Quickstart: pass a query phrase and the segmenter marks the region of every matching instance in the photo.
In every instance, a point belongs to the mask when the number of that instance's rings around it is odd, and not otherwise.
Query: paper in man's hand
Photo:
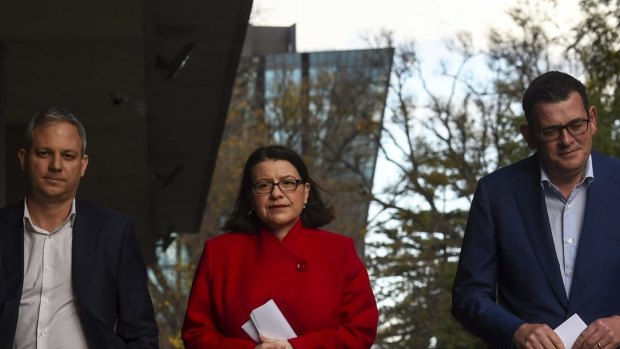
[[[571,348],[576,340],[583,330],[585,330],[587,326],[579,316],[578,314],[573,314],[572,316],[560,325],[554,330],[559,336],[563,340],[564,345],[567,349]]]

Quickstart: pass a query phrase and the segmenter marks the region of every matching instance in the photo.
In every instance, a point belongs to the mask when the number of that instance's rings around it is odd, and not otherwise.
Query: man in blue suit
[[[620,161],[592,151],[592,140],[597,130],[597,112],[595,106],[589,106],[585,86],[570,75],[553,71],[541,75],[533,81],[524,94],[523,105],[527,123],[522,125],[520,130],[529,147],[536,150],[535,155],[498,170],[480,180],[472,203],[453,289],[452,313],[467,329],[484,340],[490,348],[564,348],[563,340],[552,330],[576,313],[587,325],[572,348],[612,349],[620,347],[620,228]]]
[[[19,163],[27,178],[27,191],[24,201],[0,210],[0,349],[69,348],[67,349],[158,348],[158,337],[153,308],[147,287],[146,271],[134,233],[134,223],[131,217],[75,198],[79,183],[86,170],[89,158],[86,154],[86,136],[83,126],[71,113],[63,109],[48,109],[37,114],[27,126],[26,143],[18,152]]]

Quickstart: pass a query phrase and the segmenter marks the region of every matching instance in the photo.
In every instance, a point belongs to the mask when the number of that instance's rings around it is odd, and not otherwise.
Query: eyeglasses
[[[578,119],[580,120],[575,120],[565,125],[558,126],[554,126],[538,129],[537,132],[543,141],[551,141],[556,140],[560,138],[563,130],[566,129],[570,135],[575,136],[580,135],[584,133],[588,130],[589,126],[590,119]]]
[[[275,183],[266,181],[259,182],[252,184],[252,187],[256,193],[260,194],[264,194],[271,193],[276,185],[282,191],[293,191],[297,189],[298,185],[304,182],[300,179],[284,179],[280,181]]]

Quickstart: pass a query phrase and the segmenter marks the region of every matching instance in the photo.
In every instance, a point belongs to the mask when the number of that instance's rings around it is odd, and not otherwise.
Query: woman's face
[[[310,187],[309,183],[299,183],[295,189],[283,191],[279,185],[274,185],[270,192],[262,193],[257,193],[255,189],[251,188],[251,193],[253,208],[259,219],[281,240],[296,222],[300,215],[308,198]],[[274,160],[268,159],[255,165],[252,171],[252,185],[254,186],[258,183],[263,183],[262,187],[267,187],[271,184],[289,180],[297,180],[301,179],[297,169],[289,162],[285,160]]]

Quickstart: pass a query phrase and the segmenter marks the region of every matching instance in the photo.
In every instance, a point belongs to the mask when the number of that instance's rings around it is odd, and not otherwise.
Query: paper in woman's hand
[[[258,343],[260,342],[259,334],[272,339],[283,340],[287,340],[291,338],[295,338],[296,334],[273,300],[270,300],[263,305],[253,310],[250,315],[250,319],[241,328],[253,339]]]

